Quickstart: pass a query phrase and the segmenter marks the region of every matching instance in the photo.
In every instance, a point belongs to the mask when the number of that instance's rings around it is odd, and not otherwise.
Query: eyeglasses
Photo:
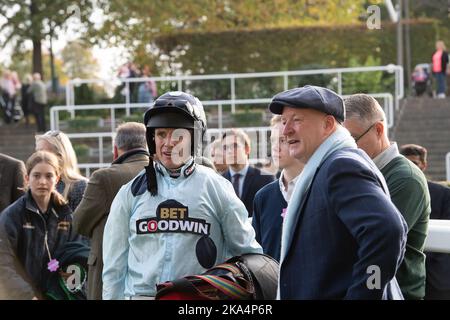
[[[380,121],[381,121],[383,120],[379,120],[374,123],[358,137],[353,137],[355,141],[356,144],[364,135],[365,135]]]

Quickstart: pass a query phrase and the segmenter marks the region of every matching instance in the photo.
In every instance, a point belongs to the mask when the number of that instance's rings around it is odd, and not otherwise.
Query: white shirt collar
[[[397,144],[396,142],[392,142],[390,146],[385,150],[375,157],[373,160],[379,170],[383,169],[387,164],[400,155]]]
[[[242,176],[240,177],[245,177],[247,173],[249,167],[248,163],[243,169],[237,172],[232,169],[233,168],[229,167],[230,172],[230,176],[232,177],[236,174],[238,173]]]
[[[279,187],[284,199],[285,199],[286,202],[289,202],[290,199],[294,188],[296,183],[298,179],[298,176],[297,176],[288,183],[287,190],[286,189],[283,182],[284,172],[285,172],[284,169],[283,169],[278,180],[279,182]]]

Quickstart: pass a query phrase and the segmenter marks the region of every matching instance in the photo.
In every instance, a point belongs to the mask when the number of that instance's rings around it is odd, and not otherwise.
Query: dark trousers
[[[6,123],[10,123],[13,117],[13,113],[14,109],[15,99],[14,97],[10,97],[9,94],[4,93],[2,96],[1,108],[3,112],[3,117]]]
[[[444,72],[440,72],[438,73],[434,73],[437,83],[437,94],[445,94],[446,90],[446,73]]]
[[[427,282],[426,289],[425,300],[450,300],[450,290],[440,290],[435,288],[428,283]]]
[[[38,132],[44,132],[46,131],[45,114],[45,105],[43,104],[38,103],[34,102],[33,105],[33,111],[36,119],[37,129]]]

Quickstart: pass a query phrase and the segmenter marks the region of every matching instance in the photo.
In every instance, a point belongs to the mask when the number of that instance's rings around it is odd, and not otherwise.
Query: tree
[[[32,64],[33,72],[43,73],[42,60],[42,51],[41,47],[42,41],[49,37],[51,38],[56,37],[64,31],[67,26],[67,22],[70,17],[75,16],[82,22],[88,25],[91,23],[88,18],[93,10],[88,0],[75,0],[71,1],[63,0],[21,0],[23,1],[0,0],[0,14],[6,18],[6,23],[0,26],[0,32],[3,33],[6,39],[2,46],[4,47],[7,43],[11,43],[17,49],[23,46],[25,41],[31,41],[33,45]]]
[[[32,51],[26,51],[24,52],[14,52],[12,56],[11,62],[8,67],[9,69],[17,72],[21,81],[26,74],[30,74],[32,67]],[[42,74],[44,78],[49,79],[51,74],[50,65],[50,58],[49,54],[42,54],[43,66],[43,70]],[[66,82],[67,78],[63,71],[63,62],[59,59],[55,59],[55,65],[56,73],[59,79],[62,83]]]
[[[70,43],[65,46],[61,53],[62,58],[64,67],[63,68],[65,73],[68,77],[72,79],[77,78],[90,78],[95,77],[98,70],[98,64],[97,60],[93,57],[92,52],[83,42],[78,40]]]
[[[357,22],[367,1],[363,0],[259,0],[234,1],[228,0],[169,1],[165,0],[140,1],[136,0],[110,0],[104,8],[105,21],[100,29],[90,29],[90,40],[108,45],[122,44],[136,57],[145,57],[147,64],[158,59],[154,56],[152,60],[150,55],[159,52],[154,40],[160,37],[183,33],[193,33],[218,32],[242,30],[256,30],[276,28],[284,28],[308,25],[317,25],[346,24]]]

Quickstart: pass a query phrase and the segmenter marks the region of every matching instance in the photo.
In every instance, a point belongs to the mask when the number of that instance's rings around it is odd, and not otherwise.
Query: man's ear
[[[423,163],[423,167],[422,171],[424,172],[427,168],[428,167],[428,163],[425,161],[423,162],[421,163]]]
[[[116,160],[118,157],[118,149],[116,145],[114,145],[113,150],[113,160]]]
[[[245,152],[248,157],[250,153],[250,146],[247,144],[245,144]]]
[[[331,115],[326,115],[325,118],[324,127],[327,134],[331,133],[334,129],[336,125],[336,121],[334,117]]]
[[[375,128],[377,136],[377,137],[381,137],[384,133],[386,129],[384,123],[383,123],[380,121],[375,124]]]

